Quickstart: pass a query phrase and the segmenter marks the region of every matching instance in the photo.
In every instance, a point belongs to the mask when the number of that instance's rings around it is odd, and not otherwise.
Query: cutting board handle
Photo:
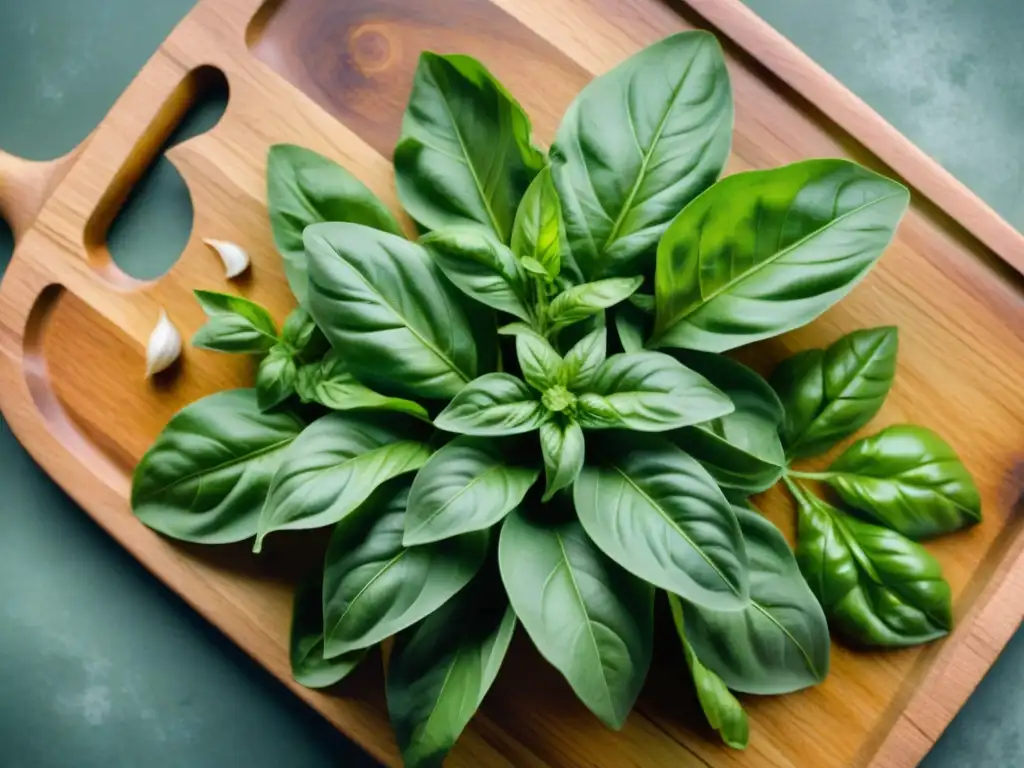
[[[71,167],[85,142],[68,153],[51,161],[31,161],[10,154],[0,150],[0,217],[6,220],[12,231],[16,242],[25,234],[39,213],[50,194]]]

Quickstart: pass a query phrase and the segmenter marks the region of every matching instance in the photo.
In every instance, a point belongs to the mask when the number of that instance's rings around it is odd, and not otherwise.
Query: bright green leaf
[[[549,167],[545,167],[534,179],[524,196],[517,211],[511,238],[512,251],[520,258],[525,267],[529,260],[538,268],[526,268],[550,281],[557,277],[561,268],[561,209]]]
[[[518,434],[536,429],[550,417],[534,391],[523,381],[506,373],[490,373],[471,382],[454,397],[451,402],[437,417],[434,422],[437,427],[450,432],[481,436],[494,436]]]
[[[257,400],[261,410],[268,411],[278,406],[294,394],[297,376],[297,367],[291,351],[283,345],[279,344],[271,349],[259,364],[256,377]]]
[[[333,349],[321,362],[305,366],[298,372],[297,391],[304,402],[315,402],[336,411],[357,410],[385,410],[403,412],[429,422],[429,415],[426,409],[414,401],[382,395],[361,384],[348,369],[341,354]]]
[[[191,343],[197,348],[230,353],[257,354],[265,352],[278,342],[277,329],[273,319],[264,307],[243,297],[210,291],[196,290],[194,294],[209,319],[195,334]]]
[[[562,357],[558,353],[544,337],[538,334],[524,332],[516,335],[516,346],[517,358],[524,377],[528,383],[536,389],[542,392],[560,383],[560,375],[563,363]]]
[[[562,364],[560,375],[561,382],[573,392],[582,392],[588,389],[597,373],[606,359],[607,333],[606,329],[603,325],[582,338],[567,353]]]
[[[540,427],[539,433],[546,474],[546,488],[542,501],[546,502],[558,491],[569,486],[575,481],[583,466],[585,455],[585,441],[583,431],[576,422],[568,420],[561,424],[554,421],[547,422]]]
[[[557,330],[587,319],[627,299],[643,283],[643,277],[634,277],[612,278],[568,287],[554,298],[548,308],[547,316],[552,330]]]

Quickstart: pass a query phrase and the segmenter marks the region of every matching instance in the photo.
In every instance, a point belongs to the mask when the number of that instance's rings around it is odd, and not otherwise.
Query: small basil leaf
[[[733,510],[710,475],[697,462],[668,441],[658,438],[634,440],[623,434],[601,442],[600,463],[585,465],[574,485],[574,502],[578,517],[590,537],[613,561],[643,579],[699,605],[724,610],[739,610],[748,603],[749,591],[747,556],[741,531]]]
[[[624,351],[628,353],[643,351],[645,345],[645,338],[649,332],[649,318],[643,311],[632,305],[621,304],[613,312],[615,326],[620,343]]]
[[[562,357],[558,353],[544,337],[536,333],[518,333],[516,337],[516,346],[517,358],[525,379],[532,386],[542,392],[560,383],[560,375],[563,363]]]
[[[798,542],[796,556],[802,573],[824,609],[831,628],[850,641],[865,646],[900,647],[925,643],[948,634],[952,626],[951,591],[938,561],[921,546],[898,533],[854,519],[790,482],[790,487],[799,502]]]
[[[386,410],[406,413],[429,423],[429,414],[424,407],[410,400],[382,395],[361,384],[348,369],[337,350],[332,350],[320,363],[304,366],[299,371],[296,388],[304,402],[315,402],[336,411],[357,410]]]
[[[409,481],[402,479],[388,484],[376,492],[356,514],[338,524],[332,535],[325,559],[323,601],[325,628],[325,658],[331,658],[369,647],[414,624],[437,610],[471,581],[485,561],[489,547],[488,531],[480,531],[408,549],[402,545]]]
[[[512,250],[528,270],[550,281],[559,275],[561,267],[561,208],[552,180],[550,167],[545,167],[534,179],[524,195],[517,211],[511,238]],[[539,269],[526,266],[528,261],[534,263]]]
[[[133,513],[147,526],[175,539],[208,544],[218,544],[242,541],[256,535],[259,516],[276,470],[287,449],[303,429],[302,420],[287,412],[262,413],[258,406],[254,389],[221,391],[190,404],[175,414],[140,461],[133,475],[131,502]]]
[[[517,509],[504,521],[499,542],[500,571],[510,603],[540,654],[565,677],[581,701],[610,728],[621,728],[640,691],[650,665],[653,641],[653,589],[620,568],[592,544],[577,521],[557,523],[533,521]]]
[[[196,290],[194,293],[203,310],[209,318],[208,322],[197,331],[192,340],[192,345],[197,348],[230,353],[257,354],[265,352],[277,343],[277,329],[272,317],[264,307],[243,297],[210,291]]]
[[[785,538],[771,522],[752,510],[737,505],[734,509],[745,541],[750,577],[750,605],[738,611],[716,611],[689,604],[683,606],[689,639],[702,662],[719,676],[730,689],[752,694],[773,695],[793,692],[822,682],[829,672],[830,640],[826,618],[816,598],[807,585]]]
[[[461,225],[478,225],[494,233],[502,243],[509,243],[517,208],[531,181],[544,165],[543,155],[531,145],[531,122],[522,108],[501,84],[475,59],[462,55],[440,55],[424,51],[420,57],[402,127],[402,136],[393,155],[398,194],[408,214],[428,231]]]
[[[784,361],[777,367],[771,378],[771,384],[779,395],[785,408],[785,418],[780,432],[788,457],[795,458],[818,455],[826,451],[840,440],[852,434],[867,423],[881,408],[892,384],[895,373],[898,342],[897,329],[892,326],[856,331],[841,338],[826,350],[806,350]]]
[[[292,349],[297,357],[302,360],[313,360],[321,357],[330,350],[328,342],[310,315],[303,307],[299,305],[288,316],[282,328],[281,337],[283,343]]]
[[[732,412],[733,406],[729,398],[704,378],[664,353],[646,351],[612,356],[603,363],[588,386],[588,393],[580,396],[578,404],[578,419],[582,427],[591,429],[622,428],[644,432],[665,431],[720,417]]]
[[[268,411],[278,406],[295,393],[297,374],[297,366],[290,350],[286,347],[279,344],[271,349],[259,364],[256,377],[256,388],[258,404],[261,410]]]
[[[656,308],[654,296],[650,294],[634,293],[629,298],[629,303],[634,307],[640,310],[645,314],[649,315],[654,313]]]
[[[490,373],[472,381],[453,398],[451,402],[437,417],[434,423],[440,429],[451,432],[479,436],[494,436],[518,434],[536,429],[550,417],[532,389],[523,381],[506,373]]]
[[[308,277],[303,232],[308,225],[321,222],[353,222],[398,235],[402,235],[400,226],[385,205],[364,185],[341,166],[315,152],[295,145],[277,144],[269,149],[267,164],[267,202],[274,242],[283,258],[286,276],[293,293],[301,305],[306,303]]]
[[[659,242],[655,285],[657,310],[652,346],[669,346],[721,352],[786,332],[810,322],[842,298],[866,275],[888,245],[909,203],[909,190],[897,183],[844,159],[809,160],[777,169],[734,174],[714,185],[680,212]]]
[[[705,32],[684,32],[667,38],[643,50],[588,85],[568,109],[550,152],[553,177],[561,200],[569,250],[587,280],[646,272],[650,265],[647,259],[672,218],[690,201],[715,181],[728,158],[733,116],[731,93],[722,51],[713,35]]]
[[[922,539],[947,533],[981,522],[981,501],[979,491],[970,474],[952,448],[934,432],[919,426],[896,425],[855,443],[844,452],[821,478],[831,485],[845,502],[866,516],[913,539]]]
[[[529,273],[542,279],[547,283],[551,279],[542,263],[531,257],[521,257],[520,262],[524,270]]]
[[[554,298],[548,308],[547,316],[550,324],[550,328],[554,331],[590,318],[598,313],[623,301],[643,283],[643,277],[634,277],[612,278],[568,287]]]
[[[501,520],[520,503],[539,475],[539,470],[518,464],[509,458],[509,446],[501,441],[465,436],[461,436],[439,449],[417,473],[411,488],[403,542],[405,546],[423,544],[476,530],[488,528]]]
[[[306,687],[315,689],[328,687],[337,683],[354,670],[366,655],[366,649],[357,650],[331,659],[324,658],[324,630],[322,597],[323,571],[318,567],[314,576],[305,580],[297,589],[294,597],[290,638],[290,659],[292,678]]]
[[[562,364],[559,379],[562,384],[574,392],[586,391],[606,359],[607,333],[606,329],[603,325],[582,338],[567,353]]]
[[[416,423],[386,418],[381,414],[334,413],[319,419],[308,426],[290,448],[276,473],[259,521],[259,530],[254,551],[260,551],[264,537],[272,531],[310,529],[328,526],[341,520],[362,504],[378,486],[393,477],[419,469],[431,455],[427,444],[409,437],[408,425]]]
[[[561,424],[551,421],[542,425],[539,430],[540,442],[545,465],[546,487],[542,501],[547,502],[558,491],[569,486],[575,481],[583,466],[585,455],[585,443],[583,431],[577,423],[571,420]]]
[[[696,654],[687,638],[682,602],[674,595],[667,593],[673,619],[695,687],[699,703],[709,724],[714,729],[719,732],[724,743],[734,749],[742,750],[747,747],[749,740],[749,723],[746,713],[721,678],[703,664]]]

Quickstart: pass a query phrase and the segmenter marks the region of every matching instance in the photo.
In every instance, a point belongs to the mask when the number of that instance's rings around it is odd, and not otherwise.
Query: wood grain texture
[[[856,653],[835,645],[830,679],[814,690],[778,698],[743,698],[753,720],[748,752],[729,752],[709,737],[690,695],[684,663],[668,632],[659,632],[654,670],[636,711],[620,733],[603,729],[520,634],[494,689],[448,763],[455,766],[905,766],[916,765],[993,661],[1024,615],[1024,540],[1019,519],[1024,408],[1017,395],[1024,372],[1024,309],[1019,278],[1022,238],[874,114],[734,0],[691,0],[688,6],[651,0],[287,0],[259,8],[259,0],[204,0],[168,38],[81,151],[37,189],[0,292],[0,404],[15,433],[50,474],[135,556],[326,717],[386,764],[399,762],[386,720],[380,671],[370,666],[331,695],[305,690],[289,681],[286,644],[291,582],[323,542],[282,536],[257,560],[242,547],[190,548],[162,539],[133,519],[127,500],[132,467],[175,410],[206,393],[251,382],[252,366],[247,360],[187,348],[180,366],[153,384],[143,379],[145,341],[162,306],[187,338],[204,322],[191,289],[235,290],[267,305],[280,320],[293,304],[271,241],[264,200],[265,151],[271,142],[297,142],[338,160],[398,211],[389,159],[420,50],[472,53],[502,78],[531,114],[539,142],[549,143],[564,109],[584,83],[645,45],[680,29],[713,24],[723,38],[736,101],[736,130],[728,172],[774,166],[813,156],[847,156],[905,180],[915,189],[914,205],[879,268],[840,305],[811,326],[743,351],[742,356],[763,371],[796,349],[825,345],[852,328],[895,323],[902,331],[897,385],[872,428],[908,420],[936,428],[957,448],[979,481],[987,520],[979,527],[930,544],[953,586],[958,629],[942,644],[891,653]],[[103,245],[105,229],[132,184],[203,87],[212,67],[225,73],[230,100],[219,125],[168,153],[190,188],[196,215],[192,235],[180,261],[159,281],[144,284],[120,273]],[[202,237],[234,240],[250,251],[253,272],[243,283],[229,284]],[[758,503],[791,536],[793,509],[781,493],[770,493]]]

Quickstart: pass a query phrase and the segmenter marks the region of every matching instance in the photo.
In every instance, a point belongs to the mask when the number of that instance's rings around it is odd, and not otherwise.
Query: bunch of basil
[[[533,146],[529,117],[504,87],[471,57],[422,55],[394,157],[398,195],[423,236],[413,241],[381,201],[345,170],[309,150],[280,144],[268,154],[268,203],[274,236],[299,306],[279,331],[266,310],[240,297],[198,291],[210,319],[193,342],[208,349],[263,355],[254,390],[227,391],[196,401],[174,417],[137,468],[131,501],[140,520],[171,537],[206,543],[232,542],[289,530],[334,527],[325,560],[296,594],[291,646],[293,674],[306,686],[327,686],[345,677],[375,644],[396,635],[387,681],[388,706],[404,759],[409,766],[436,765],[451,748],[495,679],[517,622],[588,707],[609,726],[620,727],[638,696],[651,660],[655,591],[665,590],[707,719],[737,748],[747,744],[746,716],[730,691],[777,695],[821,682],[830,662],[828,624],[860,643],[895,645],[929,640],[949,630],[949,591],[934,560],[902,535],[848,517],[794,485],[788,460],[820,452],[867,422],[893,380],[895,330],[854,333],[828,350],[803,353],[781,367],[772,386],[722,352],[797,328],[823,313],[865,276],[892,238],[910,196],[901,185],[845,160],[815,160],[718,179],[729,154],[734,109],[721,49],[709,33],[683,33],[647,48],[586,87],[570,107],[548,154]],[[977,491],[949,447],[925,430],[902,426],[856,444],[821,476],[852,506],[909,535],[932,535],[978,518]],[[801,502],[798,558],[775,527],[745,502],[785,476]]]

